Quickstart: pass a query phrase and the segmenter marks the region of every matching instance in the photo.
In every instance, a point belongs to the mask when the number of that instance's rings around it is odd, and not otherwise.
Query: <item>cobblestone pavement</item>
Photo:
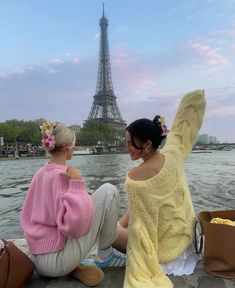
[[[193,275],[177,277],[169,276],[174,285],[174,288],[235,288],[235,280],[228,280],[221,278],[213,276],[205,272],[203,265],[203,261],[200,261],[197,266]],[[33,277],[26,287],[29,288],[83,288],[87,287],[77,280],[70,276],[59,278],[54,279],[50,278],[41,277],[36,273],[34,273]],[[103,282],[97,287],[102,288],[122,288],[123,284],[125,269],[119,269],[121,270],[109,271],[105,271],[105,278]],[[25,252],[28,253],[26,244],[24,239],[13,240],[17,246]]]

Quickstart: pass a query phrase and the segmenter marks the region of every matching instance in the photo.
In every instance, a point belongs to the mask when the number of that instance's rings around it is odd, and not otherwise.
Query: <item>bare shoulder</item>
[[[140,165],[140,166],[133,168],[128,174],[129,176],[132,180],[141,181],[147,180],[151,178],[157,174],[158,172],[157,170],[153,168],[148,166],[149,165]]]
[[[157,175],[161,170],[164,164],[164,156],[161,154],[157,154],[159,155],[155,158],[154,156],[152,160],[145,163],[145,162],[136,167],[135,167],[129,171],[128,175],[132,180],[141,181],[147,180]]]
[[[141,169],[140,167],[142,166],[138,166],[133,168],[129,171],[128,175],[131,179],[136,180],[142,180],[140,179],[141,173]]]

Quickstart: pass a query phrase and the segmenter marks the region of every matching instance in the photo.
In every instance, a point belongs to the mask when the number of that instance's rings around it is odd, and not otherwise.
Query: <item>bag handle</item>
[[[10,286],[9,285],[9,281],[10,269],[11,265],[10,267],[11,262],[11,258],[10,251],[8,247],[8,243],[6,239],[0,238],[4,244],[6,246],[2,249],[4,249],[7,254],[8,252],[9,257],[7,258],[9,259],[8,264],[8,271],[7,280],[6,287]]]
[[[5,249],[5,245],[4,241],[2,241],[1,237],[0,240],[0,257]]]
[[[5,239],[1,238],[0,239],[4,244],[6,246],[7,245],[7,241]]]
[[[197,219],[195,223],[194,231],[195,237],[194,243],[195,245],[195,250],[197,254],[201,254],[203,247],[203,230],[202,232],[200,221]],[[200,229],[197,228],[200,227]],[[199,242],[198,240],[199,237]]]

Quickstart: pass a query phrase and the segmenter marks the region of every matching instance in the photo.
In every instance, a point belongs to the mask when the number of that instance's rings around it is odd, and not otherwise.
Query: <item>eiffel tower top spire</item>
[[[110,61],[109,53],[108,38],[107,30],[108,24],[108,20],[105,18],[104,13],[104,3],[103,6],[103,15],[99,22],[100,28],[100,45],[99,60],[98,75],[97,80],[96,93],[97,93],[102,90],[111,90],[114,95],[113,88]]]
[[[97,79],[96,90],[93,103],[88,119],[111,124],[112,125],[119,128],[126,128],[126,123],[122,118],[116,102],[116,97],[114,93],[112,81],[110,60],[109,53],[108,36],[107,29],[108,25],[108,21],[104,14],[104,3],[103,6],[103,14],[99,21],[100,29],[100,38],[99,55],[98,72]]]

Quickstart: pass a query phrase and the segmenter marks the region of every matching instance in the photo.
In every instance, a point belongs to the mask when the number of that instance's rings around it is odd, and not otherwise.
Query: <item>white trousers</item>
[[[39,274],[44,276],[57,277],[65,275],[74,270],[80,263],[81,259],[85,258],[97,242],[100,249],[105,249],[111,246],[116,238],[119,204],[119,193],[114,185],[107,183],[101,186],[91,195],[94,205],[94,220],[91,228],[88,234],[78,239],[68,238],[65,245],[64,249],[57,252],[39,255],[32,255],[32,259]]]

